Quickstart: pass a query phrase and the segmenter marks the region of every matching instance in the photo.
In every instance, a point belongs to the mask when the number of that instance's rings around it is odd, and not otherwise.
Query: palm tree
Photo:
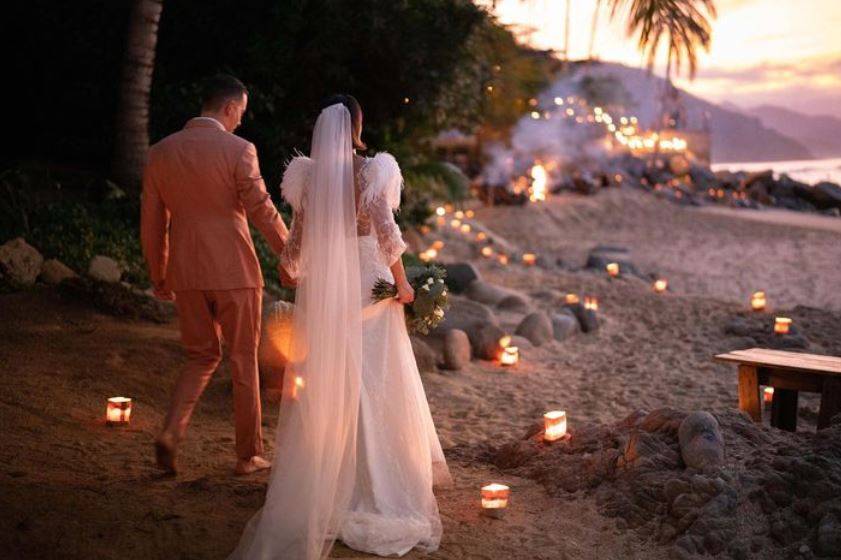
[[[597,31],[599,15],[600,7],[601,9],[602,0],[597,0],[594,4],[594,8],[593,13],[591,24],[591,31],[588,54],[588,60],[593,60],[594,56],[595,39]]]
[[[605,0],[611,7],[611,18],[622,8],[629,6],[627,29],[629,37],[639,33],[638,46],[645,56],[649,70],[653,69],[661,43],[665,41],[667,49],[666,76],[667,84],[671,85],[673,68],[678,74],[684,64],[688,65],[690,79],[694,79],[697,68],[697,55],[699,46],[708,52],[711,42],[711,28],[710,19],[716,16],[714,0]]]
[[[123,59],[116,122],[115,143],[111,168],[113,177],[122,187],[138,192],[141,183],[143,170],[149,146],[148,122],[149,118],[149,99],[153,74],[159,21],[161,16],[163,0],[134,0],[128,26],[126,49]]]

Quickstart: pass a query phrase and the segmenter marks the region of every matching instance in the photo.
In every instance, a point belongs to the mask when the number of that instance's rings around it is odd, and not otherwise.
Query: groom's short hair
[[[204,85],[202,96],[202,110],[217,110],[222,108],[227,101],[231,100],[239,100],[243,94],[249,94],[246,86],[238,79],[232,75],[224,74],[217,74],[206,81]]]

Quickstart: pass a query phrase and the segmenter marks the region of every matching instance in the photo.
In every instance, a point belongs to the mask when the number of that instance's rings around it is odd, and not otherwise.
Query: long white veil
[[[315,125],[310,155],[313,161],[311,181],[306,193],[301,255],[302,272],[295,303],[291,359],[285,373],[274,460],[265,505],[249,522],[239,544],[229,559],[268,560],[314,560],[328,555],[348,509],[353,489],[356,464],[356,438],[360,396],[362,341],[359,256],[357,239],[350,113],[341,103],[322,110]]]

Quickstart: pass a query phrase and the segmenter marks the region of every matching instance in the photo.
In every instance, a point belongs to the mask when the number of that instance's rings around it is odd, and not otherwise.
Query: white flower
[[[421,288],[426,291],[429,291],[430,289],[428,284],[425,285]]]
[[[439,318],[444,316],[444,312],[442,309],[438,308],[437,307],[434,311],[434,315]]]
[[[445,296],[447,295],[447,291],[446,289],[442,291],[442,295]]]
[[[444,282],[444,280],[442,279],[438,279],[438,283],[443,284]]]
[[[426,284],[431,285],[434,283],[434,280],[431,276],[429,279],[428,277]]]

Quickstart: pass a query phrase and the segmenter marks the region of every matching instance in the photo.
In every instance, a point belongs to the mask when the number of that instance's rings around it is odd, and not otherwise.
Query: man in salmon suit
[[[235,473],[248,474],[271,467],[263,456],[257,350],[260,336],[263,277],[249,230],[249,221],[264,236],[273,252],[280,255],[289,232],[268,194],[262,178],[254,145],[232,133],[240,124],[248,102],[248,92],[243,83],[231,76],[216,76],[206,84],[201,115],[188,121],[185,127],[151,147],[143,181],[141,235],[143,251],[156,297],[176,302],[182,341],[189,360],[177,380],[163,428],[155,442],[157,464],[166,471],[175,474],[177,453],[196,403],[222,358],[221,343],[225,343],[232,375],[237,457]],[[281,268],[280,275],[286,284],[290,280]]]

